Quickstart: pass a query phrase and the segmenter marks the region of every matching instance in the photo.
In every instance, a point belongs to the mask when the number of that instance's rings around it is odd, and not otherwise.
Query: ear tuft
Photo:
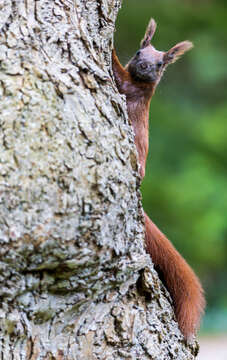
[[[164,60],[166,64],[174,63],[178,58],[193,47],[193,43],[189,41],[184,41],[177,44],[167,52],[166,52],[164,56]]]
[[[151,18],[147,27],[143,40],[142,39],[140,46],[141,44],[141,48],[144,48],[148,46],[149,45],[154,34],[156,29],[156,25],[157,27],[155,20],[152,18]]]

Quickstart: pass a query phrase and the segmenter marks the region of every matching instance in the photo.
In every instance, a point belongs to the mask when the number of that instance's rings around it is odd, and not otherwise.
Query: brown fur
[[[152,18],[149,23],[144,37],[141,43],[141,48],[124,68],[120,63],[116,54],[115,50],[113,50],[113,71],[119,92],[126,95],[128,115],[133,127],[135,135],[135,144],[137,148],[139,160],[141,178],[145,177],[145,169],[148,150],[149,120],[149,109],[151,99],[167,65],[176,61],[184,52],[189,50],[193,46],[191,42],[187,41],[179,43],[166,52],[157,51],[150,43],[156,28],[156,23]],[[171,243],[145,214],[146,240],[146,247],[157,269],[161,271],[166,285],[173,299],[174,307],[177,320],[180,328],[186,339],[189,339],[195,332],[199,325],[201,315],[205,306],[205,302],[203,294],[203,290],[198,279],[190,267],[173,246]]]
[[[145,236],[147,249],[158,271],[159,269],[163,275],[165,284],[173,300],[176,317],[182,332],[186,338],[190,338],[195,332],[199,326],[201,314],[203,313],[205,302],[203,294],[203,290],[199,281],[193,271],[183,258],[177,251],[171,243],[145,213],[146,234]]]
[[[145,176],[145,169],[148,150],[149,117],[149,113],[150,101],[153,94],[155,90],[155,83],[153,87],[151,84],[143,83],[134,80],[129,72],[123,68],[118,59],[115,50],[113,50],[113,70],[116,82],[119,92],[126,95],[128,115],[133,127],[135,135],[135,142],[137,149],[139,158],[140,170],[140,174],[142,178]]]

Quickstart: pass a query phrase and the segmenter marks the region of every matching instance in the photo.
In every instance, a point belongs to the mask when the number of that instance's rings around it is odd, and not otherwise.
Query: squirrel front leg
[[[141,179],[145,176],[145,172],[146,160],[148,152],[148,144],[149,122],[149,114],[150,92],[153,90],[149,87],[147,92],[149,96],[146,95],[142,87],[140,82],[135,81],[128,70],[122,66],[116,54],[115,48],[112,53],[112,67],[115,80],[118,89],[120,93],[125,95],[126,98],[128,117],[134,131],[134,139],[137,150],[139,163],[139,171]]]
[[[119,92],[125,94],[127,103],[128,115],[133,127],[135,135],[135,143],[139,157],[141,179],[145,174],[145,167],[148,148],[148,127],[149,109],[150,101],[161,78],[165,69],[169,64],[174,62],[186,51],[192,47],[192,43],[188,41],[181,42],[166,52],[157,51],[150,43],[152,37],[156,28],[155,20],[151,19],[146,31],[144,38],[141,42],[141,47],[125,68],[121,65],[114,49],[113,54],[113,70],[116,82]],[[182,332],[187,340],[195,332],[199,325],[201,315],[203,311],[205,304],[202,288],[198,279],[191,268],[176,250],[171,243],[145,214],[145,231],[146,247],[157,269],[161,272],[167,287],[173,299],[175,314]]]
[[[124,93],[123,86],[124,88],[124,82],[128,80],[129,75],[128,73],[121,64],[116,54],[116,52],[114,48],[112,51],[112,67],[115,80],[117,87],[120,93]]]

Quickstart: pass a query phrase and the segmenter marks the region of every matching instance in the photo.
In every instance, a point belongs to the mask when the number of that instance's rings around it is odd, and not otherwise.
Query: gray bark
[[[144,236],[143,221],[138,185],[137,159],[132,130],[128,123],[124,98],[118,94],[111,74],[111,51],[115,20],[121,0],[0,0],[0,284],[0,356],[2,360],[71,359],[182,359],[193,359],[197,351],[197,343],[185,344],[175,321],[168,294],[161,284],[143,247]]]

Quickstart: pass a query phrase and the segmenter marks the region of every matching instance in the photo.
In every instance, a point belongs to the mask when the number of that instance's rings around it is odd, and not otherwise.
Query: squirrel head
[[[152,18],[149,23],[143,39],[140,44],[140,48],[133,57],[128,64],[126,68],[129,72],[134,80],[142,82],[156,84],[159,82],[164,71],[169,64],[174,62],[182,55],[193,47],[193,44],[189,41],[184,41],[177,44],[168,51],[166,52],[156,50],[150,43],[156,29],[156,22]]]

